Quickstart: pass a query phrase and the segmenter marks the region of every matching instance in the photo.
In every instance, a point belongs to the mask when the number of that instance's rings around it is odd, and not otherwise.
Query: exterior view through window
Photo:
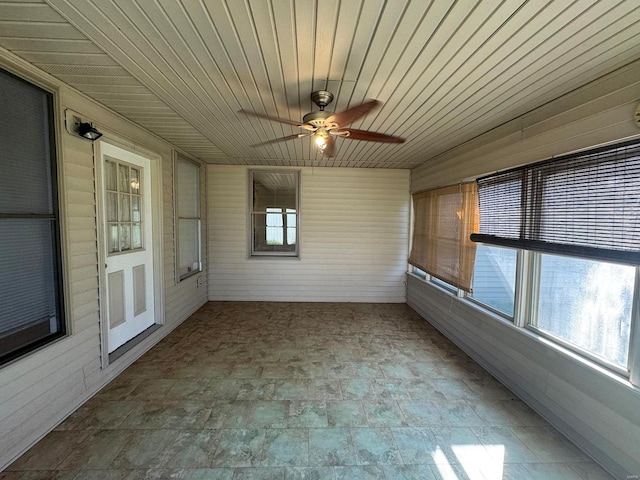
[[[469,297],[493,309],[510,317],[514,315],[515,284],[516,274],[516,264],[517,254],[516,250],[481,244],[477,246],[473,282],[473,293]]]
[[[541,262],[540,287],[537,314],[537,328],[622,367],[626,367],[628,359],[635,267],[582,259],[550,255],[542,255]]]

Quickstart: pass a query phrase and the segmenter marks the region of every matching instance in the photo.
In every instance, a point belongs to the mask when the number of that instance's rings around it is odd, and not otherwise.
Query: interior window
[[[250,171],[251,197],[250,201],[251,209],[251,231],[250,246],[252,255],[298,256],[298,195],[299,172],[295,171]]]
[[[0,69],[0,103],[3,113],[0,117],[0,143],[2,147],[2,161],[0,165],[0,266],[0,363],[8,362],[63,335],[65,331],[62,291],[54,127],[52,94],[41,89]]]
[[[202,271],[201,250],[201,220],[200,197],[200,165],[178,155],[176,162],[175,185],[177,228],[177,266],[178,276],[180,280]]]

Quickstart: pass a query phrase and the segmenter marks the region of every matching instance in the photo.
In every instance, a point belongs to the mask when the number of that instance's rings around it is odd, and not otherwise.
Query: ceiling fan
[[[294,121],[248,111],[240,110],[241,113],[302,128],[305,132],[284,137],[252,145],[254,147],[300,138],[311,136],[318,148],[328,157],[333,157],[335,153],[335,144],[334,137],[340,137],[348,139],[392,143],[403,143],[406,139],[380,133],[362,130],[346,128],[350,124],[367,114],[382,103],[376,100],[370,100],[339,113],[327,112],[323,109],[333,101],[334,96],[331,92],[320,90],[312,92],[311,100],[319,107],[319,111],[311,112],[304,115],[302,122]]]

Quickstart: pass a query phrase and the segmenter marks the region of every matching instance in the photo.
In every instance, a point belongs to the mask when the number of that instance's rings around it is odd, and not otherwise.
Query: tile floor
[[[208,479],[225,480],[490,479],[593,480],[610,478],[607,474],[406,305],[345,304],[223,303],[208,303],[1,474],[0,479]]]

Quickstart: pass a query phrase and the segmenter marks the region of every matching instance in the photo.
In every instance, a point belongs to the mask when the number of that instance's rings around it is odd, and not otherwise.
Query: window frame
[[[56,309],[58,330],[28,343],[6,354],[0,353],[0,369],[45,347],[71,334],[68,322],[65,274],[65,266],[63,252],[64,245],[63,238],[62,198],[60,181],[61,175],[61,157],[58,119],[60,108],[58,90],[53,86],[47,85],[28,75],[19,75],[10,71],[6,65],[1,65],[0,70],[5,74],[43,93],[46,99],[47,110],[40,119],[48,119],[49,181],[51,205],[51,214],[0,214],[0,218],[11,220],[32,220],[36,221],[49,220],[51,226],[52,274],[54,283],[53,290],[55,297],[54,302]]]
[[[531,261],[533,265],[529,272],[531,289],[530,294],[530,301],[527,318],[523,327],[541,337],[553,342],[610,370],[624,377],[629,377],[633,361],[632,353],[634,325],[637,315],[639,298],[638,297],[638,280],[640,272],[640,266],[623,264],[618,262],[606,262],[583,257],[579,257],[559,254],[556,256],[607,263],[616,263],[634,268],[635,272],[630,318],[630,332],[627,359],[627,365],[622,366],[596,354],[551,332],[538,327],[538,309],[540,298],[540,288],[542,276],[542,257],[545,253],[531,251]]]
[[[175,253],[175,268],[176,284],[203,272],[202,249],[203,242],[202,235],[202,191],[201,186],[202,182],[201,169],[201,163],[181,155],[174,151],[173,187],[174,195],[174,231]],[[197,167],[198,176],[197,181],[197,194],[198,216],[194,217],[186,217],[180,216],[179,207],[179,199],[180,191],[178,179],[178,175],[179,165],[181,161],[192,164]],[[198,260],[198,269],[193,269],[183,274],[180,273],[180,220],[197,220]]]
[[[298,169],[248,169],[248,205],[247,209],[248,213],[247,225],[248,243],[248,258],[300,258],[300,197],[301,171]],[[286,174],[294,174],[296,191],[295,196],[295,213],[287,212],[285,207],[279,214],[283,216],[283,244],[290,245],[286,242],[287,234],[288,215],[295,215],[296,221],[296,225],[295,229],[296,233],[295,248],[293,251],[261,251],[255,249],[254,223],[255,213],[253,208],[254,202],[254,196],[253,181],[255,173]],[[264,212],[266,221],[267,212]]]

